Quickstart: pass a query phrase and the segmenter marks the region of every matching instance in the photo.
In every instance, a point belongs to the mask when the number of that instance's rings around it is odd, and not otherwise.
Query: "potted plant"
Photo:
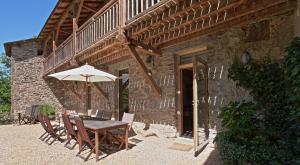
[[[48,116],[50,120],[54,120],[55,118],[55,107],[51,105],[47,104],[43,105],[42,104],[39,108],[39,112],[44,114],[48,115]]]

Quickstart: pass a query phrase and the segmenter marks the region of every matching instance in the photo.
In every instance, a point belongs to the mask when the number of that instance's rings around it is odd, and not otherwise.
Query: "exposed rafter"
[[[92,12],[97,12],[97,11],[86,5],[83,5],[82,7]]]
[[[76,20],[78,20],[80,16],[81,10],[82,12],[82,8],[84,5],[84,1],[86,0],[80,0],[80,2],[77,9],[76,16]]]

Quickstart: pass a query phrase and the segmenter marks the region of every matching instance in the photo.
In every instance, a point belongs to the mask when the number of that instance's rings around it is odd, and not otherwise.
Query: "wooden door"
[[[196,157],[205,147],[208,143],[209,134],[208,123],[209,125],[208,95],[209,97],[208,90],[208,67],[206,62],[198,56],[193,56],[193,123],[194,145],[194,152]]]

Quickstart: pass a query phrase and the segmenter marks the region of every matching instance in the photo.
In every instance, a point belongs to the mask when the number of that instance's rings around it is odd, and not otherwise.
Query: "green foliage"
[[[10,58],[8,57],[3,53],[0,55],[0,77],[8,77],[10,76],[10,72],[11,62]]]
[[[248,90],[253,97],[253,102],[233,102],[223,108],[219,116],[222,122],[222,125],[226,130],[218,134],[216,140],[219,147],[222,158],[226,164],[234,164],[238,162],[247,162],[253,164],[300,164],[300,72],[300,38],[295,38],[290,47],[286,50],[288,54],[282,62],[275,62],[268,58],[259,63],[252,60],[248,63],[243,65],[236,59],[229,70],[229,78],[235,81],[238,86]]]
[[[55,107],[51,105],[45,104],[46,105],[41,105],[38,110],[39,110],[39,112],[44,114],[51,115],[55,115]]]
[[[0,59],[0,124],[5,123],[7,123],[9,118],[9,114],[11,103],[11,95],[10,76],[10,60],[5,54],[1,54]]]

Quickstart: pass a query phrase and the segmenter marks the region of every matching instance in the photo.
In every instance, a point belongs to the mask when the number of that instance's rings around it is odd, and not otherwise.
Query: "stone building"
[[[87,12],[76,3],[60,1],[48,19],[38,38],[7,43],[5,44],[6,54],[12,58],[12,113],[18,112],[30,107],[35,104],[53,104],[58,111],[73,110],[85,113],[85,102],[90,103],[89,108],[95,110],[112,111],[115,119],[119,121],[124,110],[136,114],[134,129],[148,128],[160,136],[168,137],[183,136],[187,137],[194,136],[195,125],[193,121],[197,112],[199,137],[209,138],[201,133],[210,131],[210,140],[221,128],[217,117],[221,107],[234,100],[247,100],[251,99],[246,91],[237,87],[227,76],[229,68],[234,58],[252,58],[256,60],[260,60],[268,56],[275,60],[281,59],[285,54],[285,49],[296,35],[299,35],[299,8],[295,0],[278,1],[274,0],[266,2],[259,0],[254,2],[246,1],[231,1],[226,4],[221,0],[221,7],[216,7],[215,1],[211,1],[212,5],[206,12],[204,2],[192,2],[181,1],[174,3],[167,1],[147,1],[151,7],[141,6],[135,12],[127,9],[136,7],[117,1],[111,1],[94,6],[100,10],[96,13],[90,13],[91,18],[85,17]],[[123,78],[114,82],[98,83],[90,86],[89,98],[85,98],[84,83],[76,82],[61,82],[47,76],[48,74],[61,71],[80,66],[89,63],[97,68]],[[114,13],[117,9],[129,12],[125,16],[120,12],[115,22],[116,15],[112,14],[107,18],[113,22],[106,22],[101,18],[110,12]],[[71,21],[64,17],[64,13],[70,13],[73,5],[79,15],[73,14],[73,24],[69,25]],[[100,25],[105,24],[114,28],[106,30]],[[153,21],[153,11],[160,17]],[[169,8],[160,9],[165,3],[169,3]],[[198,106],[195,111],[193,100],[197,100]],[[101,87],[105,94],[99,92],[96,87]],[[58,10],[60,5],[65,7],[63,11]],[[151,18],[147,18],[145,12],[150,13]],[[133,44],[136,51],[130,49]],[[60,16],[56,21],[53,16]],[[173,24],[170,17],[175,18]],[[236,8],[235,13],[230,8]],[[202,29],[197,28],[202,24]],[[195,90],[195,82],[198,86]]]

